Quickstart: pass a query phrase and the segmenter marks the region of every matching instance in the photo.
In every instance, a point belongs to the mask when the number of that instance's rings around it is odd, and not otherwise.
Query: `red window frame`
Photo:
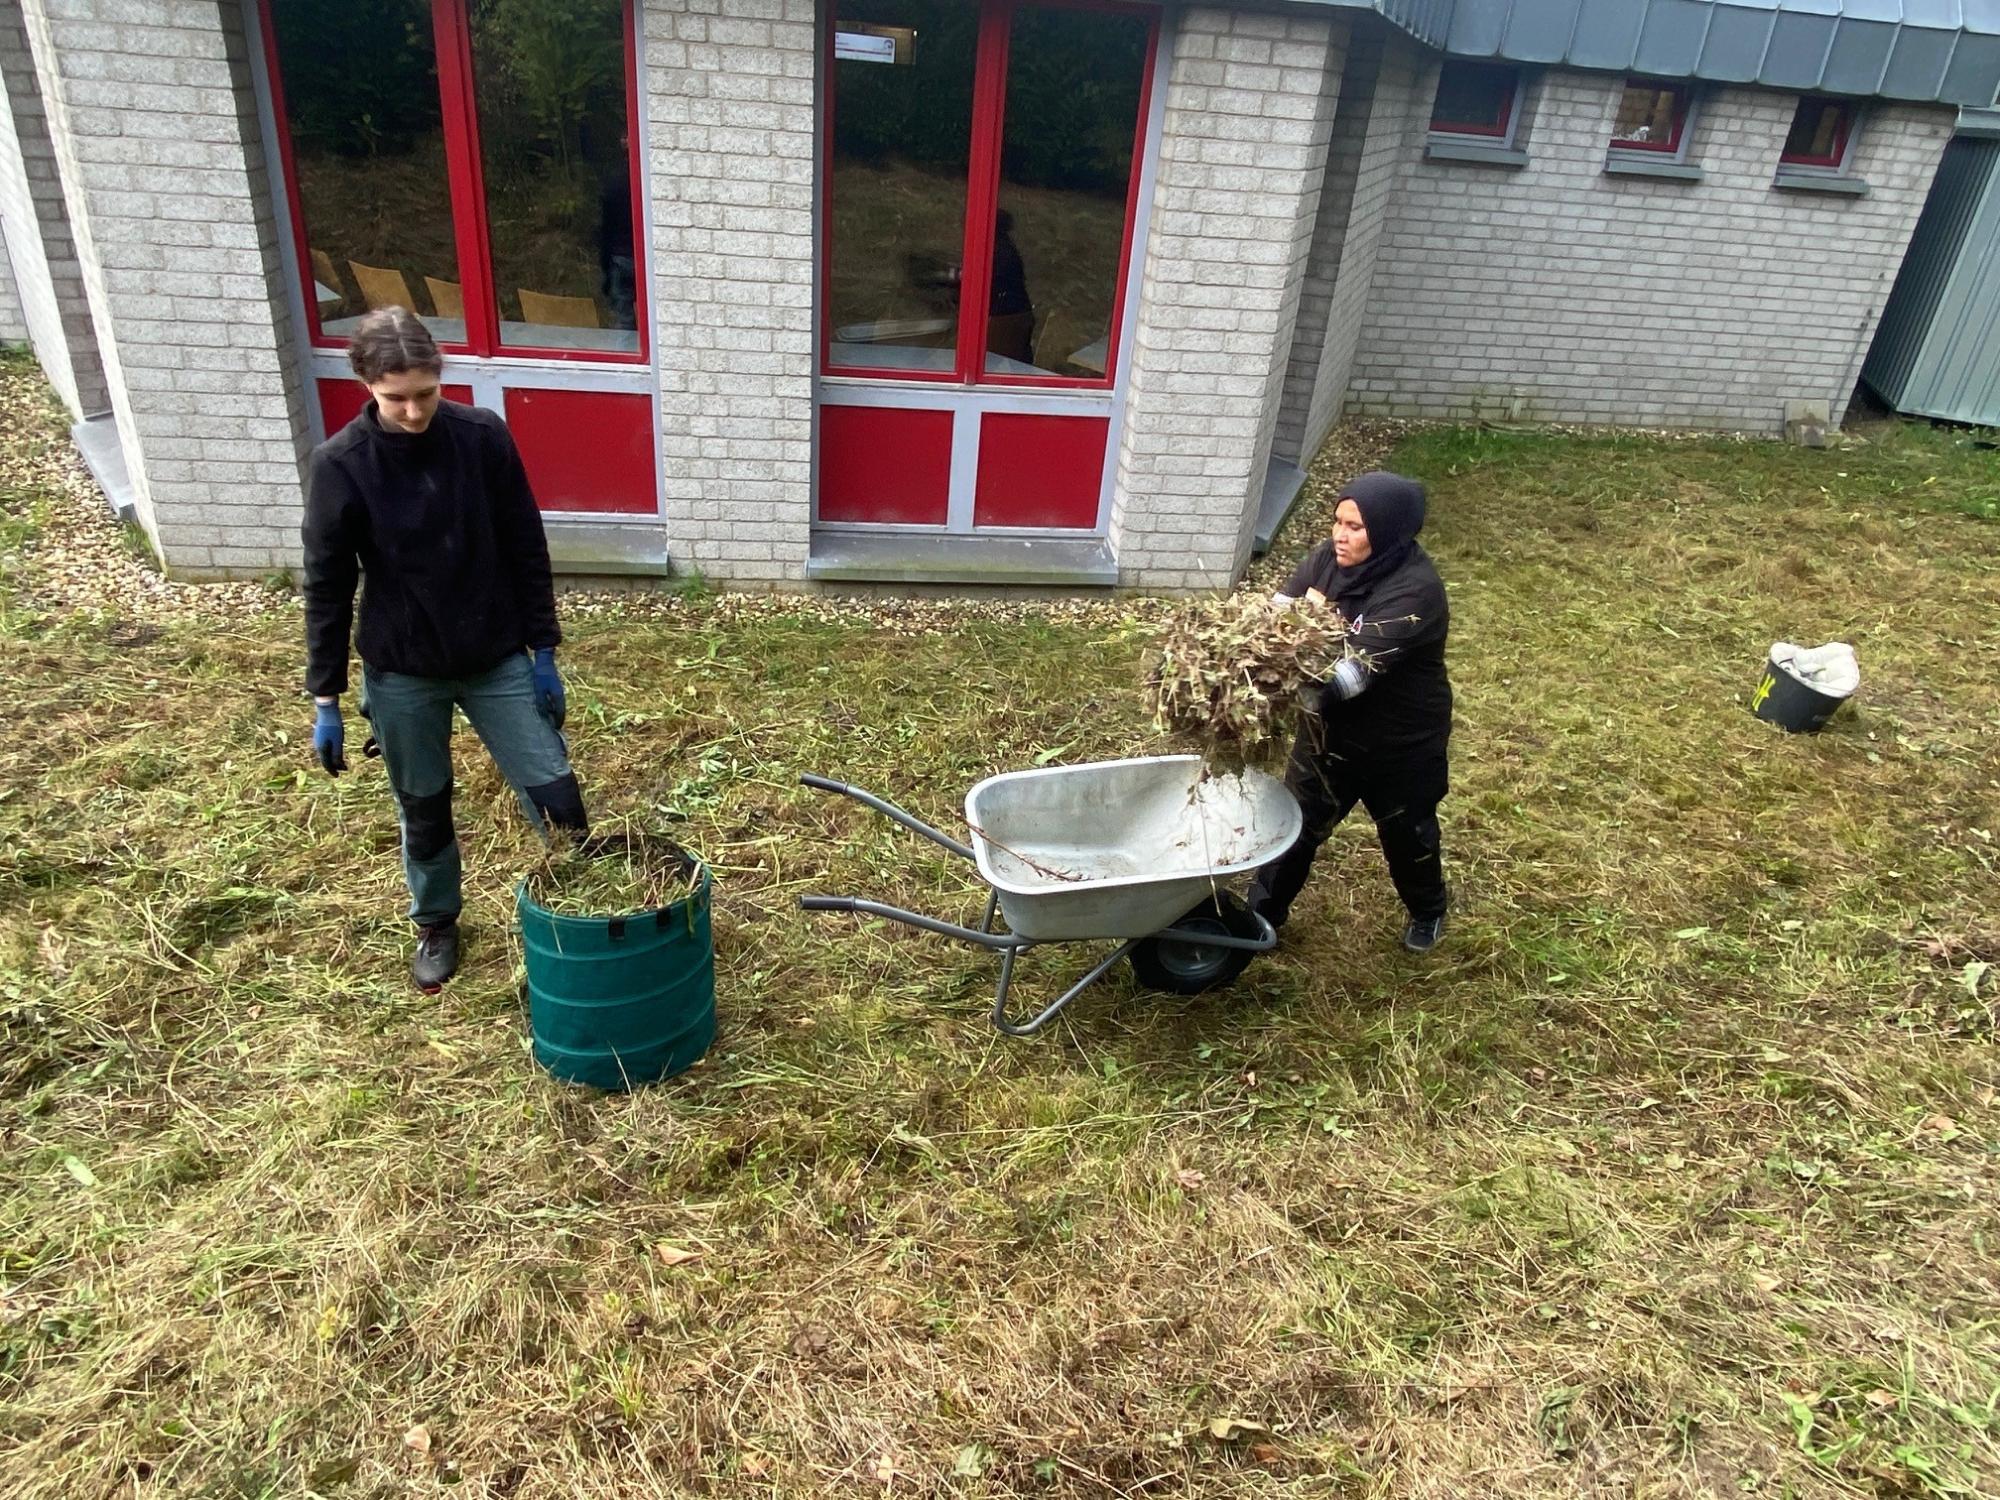
[[[1632,77],[1627,77],[1624,86],[1627,90],[1635,88],[1654,93],[1666,92],[1673,97],[1673,111],[1669,136],[1665,141],[1638,140],[1613,136],[1609,148],[1622,152],[1644,152],[1677,156],[1682,146],[1689,113],[1692,90],[1687,83]]]
[[[930,371],[836,364],[832,362],[830,317],[821,317],[819,367],[828,376],[962,385],[1108,390],[1113,386],[1123,328],[1160,33],[1160,9],[1113,0],[978,0],[981,13],[974,72],[958,329],[953,370]],[[994,218],[998,208],[1009,46],[1014,12],[1024,4],[1051,9],[1105,12],[1142,18],[1148,24],[1117,277],[1107,336],[1103,377],[997,373],[984,369],[989,327]],[[830,309],[833,254],[834,130],[835,91],[832,85],[837,14],[829,7],[822,63],[828,83],[822,120],[820,300],[822,311]]]
[[[1808,108],[1833,108],[1838,111],[1838,128],[1832,153],[1828,155],[1812,155],[1781,150],[1780,161],[1783,165],[1837,170],[1844,165],[1856,117],[1854,101],[1821,95],[1800,96],[1787,137],[1797,128],[1801,113]]]
[[[467,0],[430,0],[450,198],[468,334],[464,342],[439,342],[443,353],[477,357],[508,357],[637,365],[650,360],[642,205],[644,183],[640,142],[634,0],[624,0],[621,25],[624,45],[628,164],[635,218],[634,312],[638,352],[549,348],[501,342],[484,184]],[[347,340],[323,331],[312,281],[309,245],[297,180],[271,0],[257,0],[264,58],[310,342],[316,348],[341,349]]]
[[[1438,86],[1433,98],[1433,109],[1428,128],[1434,134],[1506,139],[1511,131],[1514,112],[1520,96],[1522,76],[1521,69],[1504,64],[1486,63],[1447,59],[1440,68]],[[1470,121],[1452,121],[1438,118],[1437,99],[1442,95],[1447,72],[1454,69],[1505,75],[1508,85],[1498,122]]]

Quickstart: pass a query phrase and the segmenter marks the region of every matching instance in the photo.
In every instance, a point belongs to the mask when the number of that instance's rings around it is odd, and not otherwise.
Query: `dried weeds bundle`
[[[701,884],[701,863],[673,840],[658,835],[625,829],[577,840],[557,835],[527,875],[528,895],[554,914],[581,917],[613,917],[668,907],[689,897]]]
[[[1148,658],[1147,685],[1157,725],[1164,730],[1192,742],[1214,764],[1229,769],[1247,764],[1288,729],[1300,706],[1301,689],[1325,680],[1341,659],[1362,654],[1352,647],[1348,624],[1337,608],[1316,593],[1289,607],[1275,607],[1261,596],[1234,596],[1191,603],[1169,622]]]

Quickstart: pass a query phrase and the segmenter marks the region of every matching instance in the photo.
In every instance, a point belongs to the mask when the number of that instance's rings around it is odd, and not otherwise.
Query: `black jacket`
[[[1343,701],[1330,691],[1321,699],[1326,743],[1330,748],[1363,754],[1378,750],[1443,747],[1450,733],[1453,698],[1444,660],[1450,617],[1444,586],[1432,562],[1420,546],[1414,546],[1403,564],[1369,584],[1363,596],[1343,595],[1341,605],[1353,625],[1355,647],[1368,656],[1372,668],[1361,692]],[[1299,566],[1281,592],[1298,599],[1315,587],[1331,600],[1338,586],[1338,564],[1330,541],[1322,542]]]
[[[357,648],[364,663],[379,670],[425,677],[460,677],[486,671],[512,652],[559,644],[550,562],[542,522],[517,450],[502,420],[489,411],[445,401],[423,434],[403,434],[378,426],[373,403],[311,455],[303,532],[308,691],[320,696],[345,691],[357,579],[365,573]]]

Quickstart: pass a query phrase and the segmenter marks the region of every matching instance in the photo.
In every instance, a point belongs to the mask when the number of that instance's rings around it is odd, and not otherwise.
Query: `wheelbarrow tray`
[[[1031,941],[1142,938],[1160,932],[1212,893],[1218,882],[1270,863],[1297,838],[1303,821],[1299,805],[1278,780],[1258,771],[1208,776],[1198,755],[1138,758],[1006,773],[987,778],[970,789],[965,804],[977,869],[993,889],[1009,929]]]

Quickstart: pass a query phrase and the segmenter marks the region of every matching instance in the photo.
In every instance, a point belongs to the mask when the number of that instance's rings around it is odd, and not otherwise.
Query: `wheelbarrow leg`
[[[1032,1019],[1018,1025],[1007,1020],[1006,1012],[1014,962],[1019,948],[1009,948],[1003,951],[992,1021],[996,1029],[1009,1036],[1024,1037],[1035,1034],[1086,989],[1129,953],[1139,940],[1135,939],[1123,943],[1093,968],[1081,979]]]

